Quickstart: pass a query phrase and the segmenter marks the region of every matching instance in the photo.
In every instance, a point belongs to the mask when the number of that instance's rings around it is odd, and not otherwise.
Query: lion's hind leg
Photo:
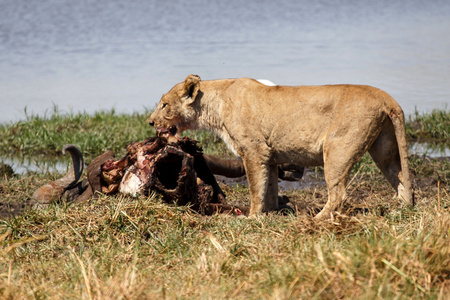
[[[348,177],[341,180],[336,184],[330,187],[327,181],[328,191],[328,201],[322,209],[314,218],[319,221],[331,219],[336,210],[341,206],[345,199],[346,195],[345,186]]]
[[[347,123],[339,124],[346,130],[335,130],[329,133],[323,145],[324,168],[325,178],[328,190],[328,200],[322,210],[315,217],[316,220],[323,220],[330,219],[336,210],[341,207],[346,197],[346,184],[353,166],[363,155],[368,149],[377,135],[365,134],[361,134],[361,132],[376,132],[375,128],[376,123],[368,118],[367,123],[359,123],[357,127]]]
[[[327,184],[328,192],[328,201],[319,213],[315,217],[316,220],[322,220],[331,219],[335,211],[341,207],[346,197],[346,183],[348,179],[351,168],[354,163],[352,160],[352,154],[347,157],[343,157],[336,152],[328,151],[329,155],[325,155],[324,164],[325,179]],[[334,146],[330,148],[336,147]]]
[[[392,123],[386,120],[380,133],[375,141],[369,149],[370,154],[376,164],[385,176],[388,181],[396,191],[398,196],[403,199],[407,199],[406,194],[407,192],[402,182],[402,171],[400,157],[397,142]]]

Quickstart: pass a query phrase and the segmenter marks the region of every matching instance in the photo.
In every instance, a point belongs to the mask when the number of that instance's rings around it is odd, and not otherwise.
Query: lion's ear
[[[187,104],[192,104],[195,100],[198,93],[200,87],[200,83],[201,79],[200,76],[191,74],[187,76],[184,82],[184,84],[182,92],[182,97],[185,98]]]

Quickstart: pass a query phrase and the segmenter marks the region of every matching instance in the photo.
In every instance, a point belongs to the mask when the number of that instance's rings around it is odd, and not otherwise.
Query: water
[[[437,145],[431,145],[427,143],[415,143],[409,146],[408,153],[409,155],[413,155],[426,156],[434,158],[439,157],[450,157],[450,148],[449,148],[445,145],[435,146]]]
[[[399,102],[407,114],[412,114],[416,108],[421,112],[444,107],[450,100],[450,0],[392,0],[317,1],[295,0],[236,0],[220,1],[198,0],[133,0],[76,0],[0,0],[0,123],[16,121],[25,118],[24,107],[29,114],[51,114],[55,105],[64,112],[93,111],[114,108],[118,111],[128,113],[154,107],[164,93],[191,73],[198,74],[204,79],[239,77],[264,78],[284,85],[349,83],[373,85],[386,90]]]
[[[42,173],[53,172],[66,173],[69,169],[72,163],[70,159],[50,159],[43,157],[29,157],[23,158],[0,156],[0,163],[5,164],[11,166],[15,174],[22,175],[32,172]]]

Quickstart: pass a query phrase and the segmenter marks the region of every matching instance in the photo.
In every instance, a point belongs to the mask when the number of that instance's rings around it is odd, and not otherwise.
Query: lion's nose
[[[150,117],[149,116],[148,121],[149,125],[153,127],[154,125],[154,119],[151,114]]]

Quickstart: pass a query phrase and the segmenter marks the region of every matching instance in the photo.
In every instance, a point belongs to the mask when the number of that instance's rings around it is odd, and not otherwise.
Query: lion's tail
[[[391,120],[393,124],[399,151],[400,160],[402,172],[402,178],[400,178],[405,190],[403,195],[401,195],[405,201],[409,203],[413,206],[415,205],[414,197],[412,191],[412,186],[409,168],[407,148],[406,137],[405,122],[403,110],[401,108],[394,100],[395,105],[390,106],[390,109],[388,113]]]

